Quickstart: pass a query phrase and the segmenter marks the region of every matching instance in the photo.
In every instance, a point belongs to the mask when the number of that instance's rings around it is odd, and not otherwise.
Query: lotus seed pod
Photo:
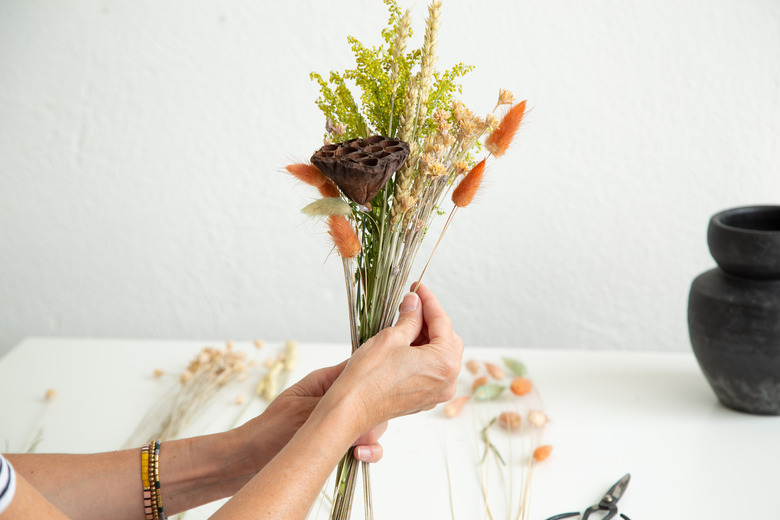
[[[399,139],[380,136],[372,136],[365,139],[357,138],[342,142],[323,146],[311,157],[311,162],[319,168],[323,174],[334,182],[348,198],[364,206],[372,200],[396,171],[403,165],[409,154],[409,145]]]

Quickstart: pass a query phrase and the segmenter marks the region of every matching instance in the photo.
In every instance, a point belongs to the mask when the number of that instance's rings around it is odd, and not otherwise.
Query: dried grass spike
[[[471,170],[461,181],[455,190],[453,191],[452,198],[453,203],[458,207],[464,207],[470,204],[481,184],[484,173],[486,159],[484,159],[471,169]]]
[[[289,173],[299,180],[316,188],[318,188],[324,184],[328,180],[325,176],[315,165],[304,163],[296,163],[286,166],[284,169]]]
[[[328,197],[317,200],[306,206],[300,211],[309,216],[327,216],[336,215],[347,216],[351,214],[351,206],[339,197]]]
[[[360,252],[361,246],[358,238],[353,227],[345,217],[341,216],[331,216],[328,218],[329,228],[329,234],[333,240],[337,250],[342,257],[347,258],[355,257]]]
[[[485,141],[485,148],[497,157],[502,156],[508,149],[522,121],[525,112],[526,104],[526,100],[512,106],[502,119],[498,127],[489,135]]]

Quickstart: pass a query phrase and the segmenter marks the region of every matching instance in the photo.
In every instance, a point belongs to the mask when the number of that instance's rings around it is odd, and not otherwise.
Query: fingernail
[[[404,298],[400,306],[399,310],[402,312],[408,312],[416,310],[418,306],[419,302],[419,296],[414,293],[407,293]]]
[[[365,461],[369,460],[371,455],[371,451],[368,447],[364,446],[357,446],[354,451],[354,455],[358,460]]]

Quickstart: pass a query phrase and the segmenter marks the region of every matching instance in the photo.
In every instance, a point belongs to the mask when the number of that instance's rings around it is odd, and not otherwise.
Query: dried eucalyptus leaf
[[[503,362],[516,377],[524,377],[527,372],[527,368],[524,363],[514,359],[503,357]]]
[[[486,401],[494,399],[500,395],[507,387],[502,385],[496,384],[486,384],[477,388],[474,392],[474,398],[478,401]]]

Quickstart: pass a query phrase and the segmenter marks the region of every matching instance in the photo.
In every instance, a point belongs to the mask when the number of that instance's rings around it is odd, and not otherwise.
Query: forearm
[[[144,519],[143,509],[140,448],[113,452],[84,455],[48,454],[7,455],[17,472],[53,504],[70,517],[88,519],[112,518],[122,520]],[[247,456],[233,432],[224,434],[205,436],[163,443],[160,452],[160,476],[163,506],[168,516],[232,494],[244,484],[256,473],[257,469]]]
[[[335,399],[335,405],[324,403],[316,408],[309,419],[276,457],[211,518],[216,520],[223,519],[237,520],[252,519],[292,520],[305,518],[311,505],[323,487],[328,477],[340,459],[366,426],[358,424],[354,411],[342,400]]]

